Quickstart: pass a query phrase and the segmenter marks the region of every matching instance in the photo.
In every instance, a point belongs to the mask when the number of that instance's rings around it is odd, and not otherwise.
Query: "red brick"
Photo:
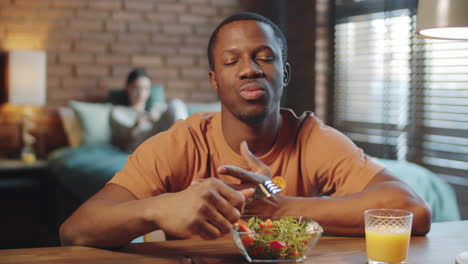
[[[211,0],[211,4],[212,6],[221,7],[237,7],[238,5],[238,1],[236,0]]]
[[[66,105],[66,103],[70,100],[77,100],[84,101],[85,97],[84,96],[84,91],[78,88],[81,88],[81,86],[78,86],[71,90],[68,90],[56,89],[52,92],[48,91],[47,99],[48,103],[48,105],[53,104]]]
[[[120,42],[126,42],[139,44],[140,43],[149,43],[150,39],[150,38],[149,34],[143,33],[130,33],[127,32],[123,33],[118,33],[117,36],[117,41]]]
[[[51,51],[46,55],[47,65],[53,65],[57,64],[59,60],[58,59],[58,53],[54,51]]]
[[[177,45],[182,43],[182,36],[163,34],[157,34],[151,38],[154,43],[161,44],[168,44],[172,46]]]
[[[83,31],[85,32],[90,31],[97,31],[99,32],[103,30],[103,22],[99,21],[87,20],[71,20],[70,23],[69,28],[70,30]]]
[[[157,7],[158,12],[165,13],[170,13],[181,14],[186,13],[186,9],[187,9],[185,5],[181,3],[159,3],[158,2]]]
[[[0,7],[4,7],[8,6],[12,4],[11,1],[12,0],[0,0]]]
[[[208,20],[207,19],[206,17],[195,15],[181,15],[180,14],[179,19],[182,24],[194,24],[192,25],[206,24]]]
[[[216,15],[217,14],[217,10],[215,7],[209,6],[204,6],[194,5],[190,7],[190,13],[197,15],[212,16]]]
[[[50,2],[49,0],[13,0],[14,5],[21,7],[34,8],[45,8],[49,7],[51,3]]]
[[[131,71],[132,67],[131,65],[125,65],[127,66],[119,65],[115,65],[111,67],[111,75],[116,77],[121,78],[125,77]]]
[[[62,9],[44,9],[39,11],[39,16],[40,18],[53,21],[58,22],[57,20],[63,20],[64,23],[66,21],[64,20],[73,16],[73,12],[72,10]]]
[[[105,30],[111,32],[125,32],[127,29],[127,23],[125,22],[110,21],[106,21],[105,24]]]
[[[127,9],[131,9],[143,11],[151,11],[154,7],[154,2],[156,1],[140,0],[137,1],[133,0],[125,0],[124,3],[124,7]]]
[[[63,29],[57,30],[53,30],[48,33],[48,37],[49,39],[53,39],[58,41],[66,39],[67,40],[72,40],[79,39],[81,34],[80,32],[68,30],[68,28],[65,29],[67,30]]]
[[[182,78],[187,79],[193,79],[200,80],[207,79],[208,77],[208,72],[206,69],[196,68],[185,68],[187,69],[182,69]]]
[[[76,78],[70,77],[72,78],[63,78],[62,81],[62,85],[64,88],[64,90],[70,92],[76,90],[76,88],[78,88],[95,87],[97,82],[95,79],[83,78]]]
[[[144,48],[140,45],[136,43],[130,45],[127,43],[116,43],[118,44],[113,44],[110,46],[112,53],[121,54],[119,53],[126,54],[136,54],[142,51],[143,51]]]
[[[208,70],[209,68],[208,59],[206,53],[205,55],[196,59],[196,65],[202,67],[203,67]]]
[[[194,4],[204,4],[209,3],[209,0],[184,0],[185,3]]]
[[[0,18],[2,18],[2,20],[8,19],[10,20],[21,21],[25,21],[21,19],[24,18],[31,16],[31,10],[29,9],[23,9],[12,7],[2,7],[0,10]]]
[[[143,18],[140,13],[135,12],[123,11],[116,11],[112,13],[112,18],[116,20],[133,21],[143,21]]]
[[[198,81],[198,87],[199,91],[205,91],[214,93],[216,96],[216,93],[212,87],[210,82],[208,78],[208,71],[207,74],[207,78],[204,80],[202,80]]]
[[[198,35],[207,36],[209,37],[211,34],[213,30],[214,32],[215,26],[197,26],[196,28],[195,26],[195,30]]]
[[[101,20],[107,20],[110,16],[111,18],[111,12],[107,10],[99,10],[81,9],[77,9],[76,12],[76,17],[79,19]]]
[[[59,57],[59,62],[61,63],[80,64],[84,64],[93,62],[93,58],[91,55],[77,54],[60,54]]]
[[[123,77],[121,80],[116,78],[103,78],[98,81],[98,87],[104,89],[108,90],[111,89],[120,89],[124,87],[125,83],[125,81]]]
[[[130,58],[129,56],[115,55],[97,55],[96,60],[96,62],[99,64],[110,65],[126,65],[130,63]]]
[[[223,18],[224,18],[239,12],[244,11],[240,8],[226,7],[221,7],[220,9],[219,7],[218,14]]]
[[[62,41],[62,42],[46,40],[46,47],[47,51],[66,52],[70,52],[71,50],[71,42],[67,41]]]
[[[83,32],[81,35],[81,39],[82,41],[93,42],[111,42],[115,40],[116,38],[114,33],[96,32]]]
[[[103,77],[108,75],[109,71],[108,67],[107,66],[103,66],[97,65],[99,66],[89,65],[84,65],[82,66],[78,66],[76,67],[76,71],[78,76],[86,76]]]
[[[108,45],[104,43],[98,42],[81,41],[74,44],[74,50],[78,52],[84,52],[101,53],[105,53],[108,49]]]
[[[192,33],[192,28],[190,25],[172,24],[167,24],[163,25],[163,32],[171,34],[181,34],[183,35]]]
[[[20,34],[24,34],[33,36],[42,35],[48,32],[48,28],[47,24],[33,24],[35,25],[23,23],[25,24],[14,24],[10,23],[6,25],[6,31],[9,33]]]
[[[179,53],[181,54],[190,55],[202,55],[206,54],[206,49],[201,47],[182,47],[179,49]]]
[[[87,6],[88,2],[87,0],[54,0],[51,4],[55,7],[77,8],[84,8]]]
[[[167,14],[155,13],[151,12],[145,14],[145,18],[151,22],[170,23],[175,23],[177,20],[177,15],[175,14]]]
[[[145,48],[145,52],[151,54],[156,54],[169,55],[173,55],[178,53],[177,49],[176,47],[166,46],[153,45],[149,46],[146,46]]]
[[[150,23],[140,23],[136,22],[138,23],[130,23],[129,26],[129,31],[132,32],[155,33],[160,31],[160,27],[158,24]]]
[[[169,80],[168,83],[168,90],[183,90],[187,91],[191,90],[196,89],[197,85],[196,82],[189,80]]]
[[[132,64],[139,66],[160,66],[162,65],[162,61],[161,57],[157,56],[139,55],[135,55],[137,56],[132,56],[131,60]]]
[[[184,43],[192,46],[205,47],[207,47],[209,39],[207,37],[193,36],[186,36],[184,39]]]
[[[146,67],[147,73],[152,77],[154,81],[157,81],[159,79],[176,79],[178,76],[178,71],[176,68],[160,67]]]
[[[46,86],[48,89],[53,88],[55,89],[56,88],[60,87],[60,81],[59,79],[54,77],[49,77],[49,76],[47,77]]]
[[[188,102],[189,95],[189,91],[183,90],[172,90],[166,89],[166,97],[169,99],[177,98],[180,99],[185,102]],[[168,87],[166,84],[164,87]]]
[[[194,65],[194,58],[185,56],[181,56],[179,57],[169,57],[167,60],[168,65],[178,65],[189,66]]]
[[[72,66],[66,65],[52,64],[51,66],[50,63],[47,67],[47,73],[48,75],[57,77],[60,76],[64,76],[68,77],[72,75]]]
[[[116,10],[121,9],[122,6],[121,1],[111,0],[93,0],[89,2],[89,8],[92,9],[97,9]]]

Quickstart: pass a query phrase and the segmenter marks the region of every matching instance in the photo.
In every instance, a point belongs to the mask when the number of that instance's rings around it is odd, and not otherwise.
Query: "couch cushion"
[[[110,113],[112,105],[108,103],[93,103],[74,101],[70,101],[69,104],[76,114],[79,120],[82,133],[81,143],[85,145],[100,144],[110,143],[110,138],[111,132],[109,122]]]
[[[127,159],[128,154],[121,151],[116,147],[109,144],[101,145],[83,145],[77,148],[61,148],[51,153],[48,160],[51,171],[56,178],[58,183],[82,202],[89,198],[104,186],[107,181],[118,171],[122,169]]]

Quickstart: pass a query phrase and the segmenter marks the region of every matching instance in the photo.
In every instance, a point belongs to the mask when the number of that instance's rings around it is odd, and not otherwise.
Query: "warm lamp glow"
[[[417,19],[417,27],[416,31],[418,36],[425,38],[447,39],[460,40],[468,40],[468,17],[467,13],[468,7],[468,0],[419,0],[418,4]]]
[[[23,104],[44,105],[46,100],[46,55],[44,51],[10,51],[8,55],[8,95],[7,102],[15,104]]]

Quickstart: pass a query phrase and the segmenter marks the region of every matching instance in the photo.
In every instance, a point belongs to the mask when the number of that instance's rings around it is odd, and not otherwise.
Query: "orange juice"
[[[399,233],[386,231],[382,231],[378,230],[366,230],[365,235],[367,255],[369,259],[376,261],[394,263],[398,263],[406,260],[407,256],[408,249],[410,237],[410,232],[401,232]]]

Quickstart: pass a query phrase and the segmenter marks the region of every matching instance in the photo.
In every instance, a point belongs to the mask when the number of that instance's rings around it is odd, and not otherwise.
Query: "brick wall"
[[[243,9],[242,0],[68,0],[0,0],[0,50],[23,49],[43,49],[47,51],[47,105],[52,106],[65,105],[69,100],[104,101],[108,89],[122,88],[126,75],[132,67],[141,66],[146,68],[155,83],[164,84],[168,98],[178,97],[188,102],[209,102],[217,99],[209,84],[206,48],[209,35],[216,25],[226,16]]]

